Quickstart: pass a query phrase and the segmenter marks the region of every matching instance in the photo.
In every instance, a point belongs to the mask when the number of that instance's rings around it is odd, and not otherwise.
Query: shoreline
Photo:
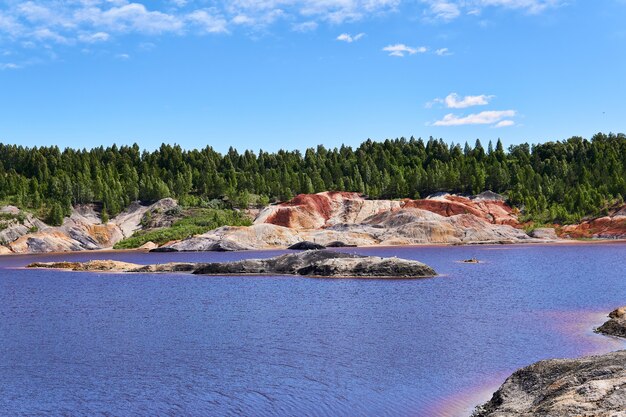
[[[548,246],[581,245],[616,244],[622,244],[626,243],[626,239],[558,239],[560,240],[542,241],[525,241],[501,243],[489,242],[481,242],[461,244],[437,243],[432,243],[405,245],[370,245],[350,247],[327,248],[328,250],[343,249],[377,249],[400,248],[435,248],[458,247],[485,247],[492,246],[495,248],[502,248],[510,246]],[[79,254],[94,253],[98,254],[115,253],[160,253],[138,248],[130,249],[123,249],[103,248],[102,249],[56,252],[15,252],[0,254],[0,260],[2,257],[17,256],[50,255]],[[232,252],[252,253],[276,251],[286,251],[290,249],[286,248],[265,248],[263,249],[257,249],[237,251],[226,251],[227,253]],[[202,252],[217,253],[221,251],[178,251],[176,252],[160,252],[163,253],[200,253]]]
[[[552,312],[548,311],[547,314],[557,317],[562,314],[578,314],[581,319],[555,326],[555,331],[561,331],[565,336],[579,341],[583,340],[587,343],[602,343],[602,345],[594,348],[583,350],[583,354],[563,359],[574,359],[611,353],[617,350],[626,349],[626,339],[595,332],[595,329],[608,320],[608,310],[593,310]],[[466,416],[470,417],[477,407],[489,401],[493,395],[509,376],[519,369],[507,370],[490,377],[488,382],[461,391],[446,397],[438,404],[431,408],[432,415],[450,417]]]

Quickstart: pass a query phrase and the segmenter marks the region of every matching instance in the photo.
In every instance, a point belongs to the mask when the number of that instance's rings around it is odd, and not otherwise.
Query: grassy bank
[[[113,249],[130,249],[139,247],[150,241],[160,245],[173,240],[180,240],[195,235],[204,233],[215,228],[227,225],[236,226],[248,226],[252,224],[251,220],[244,214],[235,210],[202,208],[203,209],[188,209],[184,210],[181,218],[168,227],[136,232],[132,237],[122,240],[115,245]]]

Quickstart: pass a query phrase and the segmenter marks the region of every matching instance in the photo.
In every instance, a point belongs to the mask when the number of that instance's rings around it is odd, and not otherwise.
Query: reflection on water
[[[432,247],[348,249],[358,253],[419,259],[446,276],[421,280],[327,280],[285,277],[198,277],[178,274],[162,275],[124,275],[12,269],[36,260],[117,259],[140,263],[225,260],[272,256],[279,252],[142,254],[138,253],[86,253],[62,255],[0,257],[0,285],[0,415],[267,415],[312,415],[441,416],[463,414],[471,403],[484,401],[511,371],[537,360],[552,357],[571,357],[623,348],[623,342],[591,333],[607,311],[626,302],[626,244],[569,246],[508,246],[505,251],[487,247]],[[485,263],[463,264],[455,261],[475,257]]]

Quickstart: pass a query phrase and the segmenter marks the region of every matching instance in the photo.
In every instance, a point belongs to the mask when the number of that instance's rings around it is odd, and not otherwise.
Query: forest
[[[360,192],[371,198],[421,198],[440,192],[475,194],[489,190],[505,195],[510,204],[520,209],[523,220],[539,223],[574,223],[587,216],[596,216],[623,202],[626,192],[626,135],[597,133],[590,140],[579,137],[533,145],[526,144],[514,145],[505,150],[500,140],[484,147],[479,139],[472,144],[450,144],[441,139],[403,138],[378,142],[367,140],[355,149],[348,146],[331,149],[320,146],[302,151],[254,152],[248,150],[242,153],[232,148],[223,155],[208,146],[199,150],[184,150],[180,146],[163,144],[152,152],[141,150],[138,145],[101,147],[88,150],[60,149],[56,146],[31,148],[0,143],[0,204],[13,204],[38,214],[52,224],[59,224],[75,204],[95,203],[101,206],[104,220],[119,213],[132,201],[152,202],[165,197],[177,198],[183,206],[212,208],[217,205],[238,208],[287,200],[300,193],[311,193],[332,190]]]

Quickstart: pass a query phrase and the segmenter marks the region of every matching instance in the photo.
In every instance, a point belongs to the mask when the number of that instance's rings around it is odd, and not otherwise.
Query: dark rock
[[[165,253],[174,252],[178,252],[178,250],[174,248],[170,247],[160,247],[152,249],[148,252],[152,252],[161,253],[159,252]]]
[[[287,249],[292,250],[318,250],[325,249],[325,246],[318,244],[314,242],[306,241],[302,241],[288,247]]]
[[[293,254],[289,254],[267,259],[253,259],[230,262],[216,263],[172,263],[149,265],[141,265],[109,260],[81,262],[68,262],[34,263],[27,267],[32,268],[52,268],[67,269],[77,271],[102,271],[135,273],[140,272],[148,273],[161,272],[191,272],[195,274],[212,275],[288,275],[338,277],[404,278],[418,278],[436,276],[436,271],[424,264],[416,261],[393,258],[384,258],[341,253],[330,251],[307,251]]]
[[[228,274],[276,274],[333,277],[375,277],[398,278],[414,278],[435,276],[436,272],[426,265],[416,261],[393,258],[383,258],[341,253],[323,250],[317,251],[308,251],[296,254],[289,254],[267,259],[246,260],[224,263],[210,263],[199,267],[192,273],[213,275]]]
[[[346,244],[345,242],[339,241],[334,241],[329,243],[325,246],[328,248],[348,247],[357,247],[357,245],[351,244]]]
[[[460,261],[463,263],[479,264],[477,263],[481,262],[475,258],[469,258],[471,259],[467,259]]]
[[[601,333],[608,335],[626,338],[626,306],[613,310],[609,315],[610,319],[601,326],[595,330],[596,332]]]

